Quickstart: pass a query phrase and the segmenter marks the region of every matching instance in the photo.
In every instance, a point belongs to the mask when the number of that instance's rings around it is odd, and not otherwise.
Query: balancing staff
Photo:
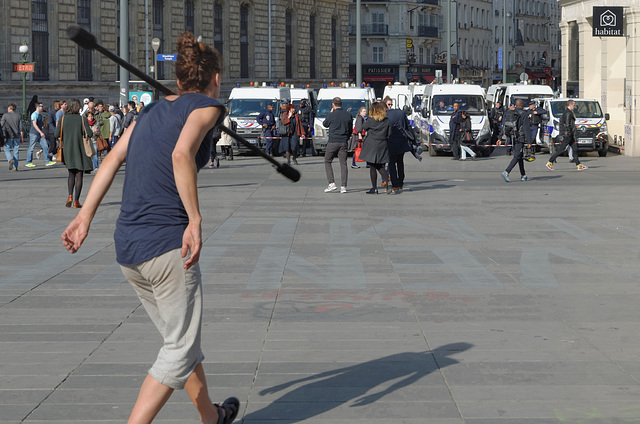
[[[237,417],[240,402],[235,398],[229,398],[220,405],[211,404],[202,363],[204,357],[200,346],[203,302],[200,270],[198,262],[202,246],[201,225],[197,188],[197,171],[207,164],[212,146],[212,129],[224,119],[224,106],[216,100],[220,90],[221,59],[218,53],[188,32],[180,36],[177,44],[178,58],[175,66],[179,95],[172,95],[146,106],[101,164],[82,209],[62,234],[63,245],[72,253],[76,253],[87,236],[91,222],[116,173],[126,159],[127,165],[123,189],[122,204],[114,235],[117,259],[126,278],[131,283],[147,312],[164,339],[164,343],[142,386],[128,421],[129,424],[151,423],[175,389],[185,389],[198,411],[203,423],[229,424]]]

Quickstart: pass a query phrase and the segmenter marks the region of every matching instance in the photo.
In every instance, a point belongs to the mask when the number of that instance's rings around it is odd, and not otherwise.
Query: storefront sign
[[[623,31],[623,7],[619,7],[593,6],[593,28],[592,35],[595,37],[620,37],[624,36]]]

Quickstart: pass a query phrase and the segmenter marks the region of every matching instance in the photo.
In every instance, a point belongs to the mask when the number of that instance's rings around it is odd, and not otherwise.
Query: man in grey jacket
[[[4,151],[9,164],[9,170],[13,170],[18,171],[19,151],[19,146],[23,139],[23,134],[21,130],[23,126],[20,115],[16,111],[16,105],[12,102],[8,107],[8,112],[2,116],[0,123],[0,129],[2,132],[5,140]]]
[[[340,193],[347,193],[347,180],[348,176],[347,157],[347,144],[353,130],[353,119],[350,113],[342,109],[342,99],[336,96],[332,101],[332,109],[323,122],[323,126],[328,129],[328,140],[325,152],[325,170],[329,184],[324,192],[329,192],[337,190],[332,165],[333,159],[337,156],[339,160],[341,172],[341,184]]]

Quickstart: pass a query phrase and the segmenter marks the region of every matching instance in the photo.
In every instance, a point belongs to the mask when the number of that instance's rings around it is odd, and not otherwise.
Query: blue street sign
[[[157,54],[157,60],[160,61],[176,61],[177,59],[177,54]]]
[[[502,69],[503,67],[503,60],[502,47],[499,47],[498,50],[498,69]]]

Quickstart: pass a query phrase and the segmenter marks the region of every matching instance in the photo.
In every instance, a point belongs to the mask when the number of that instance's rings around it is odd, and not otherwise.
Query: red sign
[[[16,72],[34,72],[34,65],[33,63],[21,64],[14,63],[13,66],[13,70]]]

